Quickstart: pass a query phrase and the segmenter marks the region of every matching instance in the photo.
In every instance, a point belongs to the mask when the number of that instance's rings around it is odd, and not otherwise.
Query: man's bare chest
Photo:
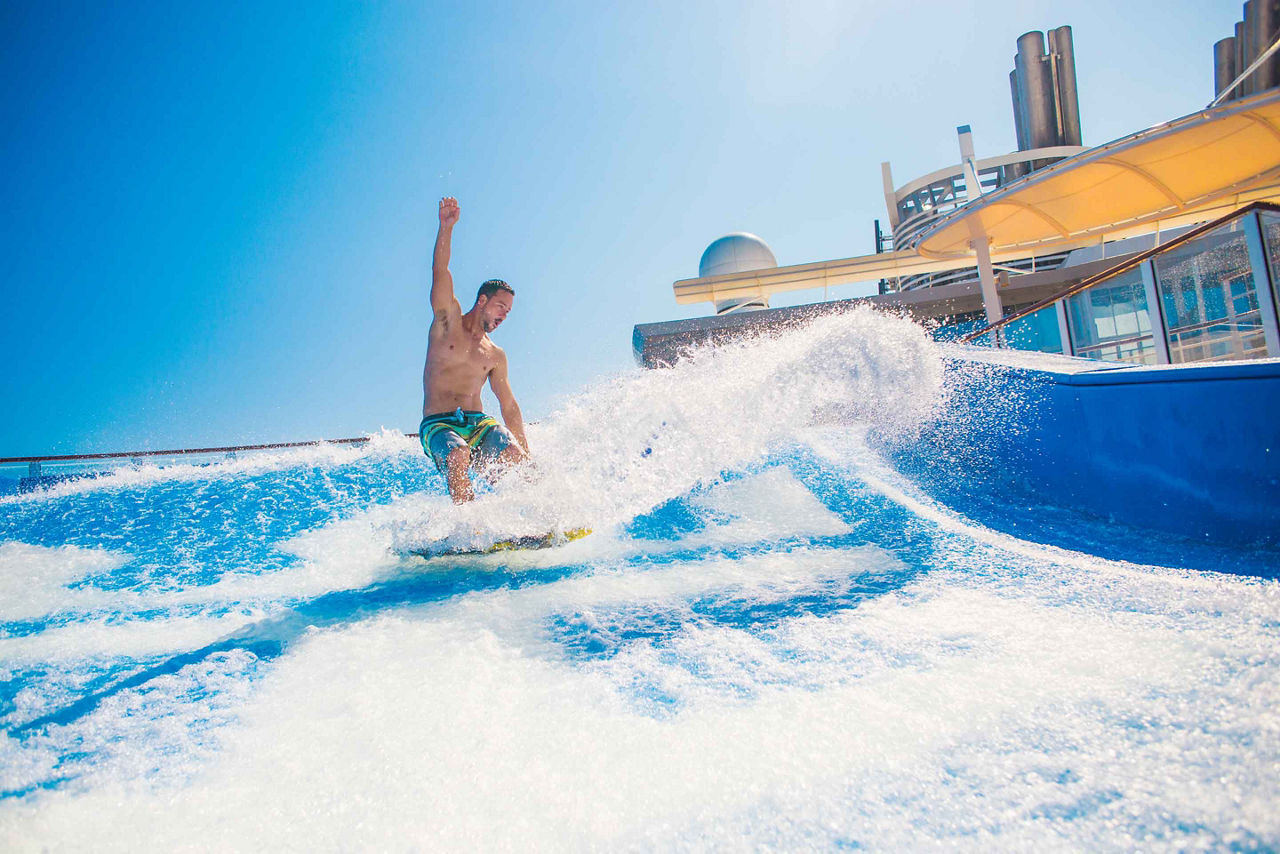
[[[485,375],[496,366],[496,347],[485,337],[478,340],[460,332],[443,332],[437,335],[433,334],[429,340],[428,355],[429,367],[436,370],[453,371],[467,371]]]

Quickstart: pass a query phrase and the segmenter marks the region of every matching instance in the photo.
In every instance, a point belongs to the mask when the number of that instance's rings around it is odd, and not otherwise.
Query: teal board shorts
[[[431,457],[437,468],[442,474],[446,473],[447,457],[454,449],[466,447],[470,449],[470,465],[492,463],[508,447],[516,442],[513,434],[493,418],[482,412],[464,411],[459,408],[451,413],[439,413],[428,415],[422,419],[419,430],[420,440],[425,454]]]

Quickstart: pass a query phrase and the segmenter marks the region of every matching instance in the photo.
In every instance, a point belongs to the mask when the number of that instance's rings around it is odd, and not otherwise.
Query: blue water
[[[807,334],[714,354],[672,371],[621,377],[585,391],[530,431],[540,470],[514,474],[459,512],[411,441],[388,433],[361,449],[313,449],[197,465],[131,468],[0,502],[0,837],[6,849],[77,848],[865,848],[1274,849],[1280,846],[1280,655],[1280,602],[1273,554],[1225,550],[1117,528],[1073,512],[979,496],[981,524],[892,468],[883,450],[948,406],[938,353],[911,325],[859,316],[829,321]],[[584,524],[595,534],[557,550],[426,561],[403,554],[424,541],[484,542],[508,531]],[[843,416],[771,426],[753,415],[798,394],[817,416],[843,400],[875,400]],[[834,352],[860,379],[840,380],[812,356]],[[620,428],[597,436],[581,429],[608,413]]]

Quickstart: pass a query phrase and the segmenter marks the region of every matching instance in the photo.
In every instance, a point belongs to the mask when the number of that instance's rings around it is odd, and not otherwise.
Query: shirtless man
[[[506,317],[514,305],[514,289],[498,278],[481,284],[474,306],[464,314],[455,295],[449,266],[452,232],[461,215],[457,199],[447,196],[439,202],[439,228],[434,249],[431,303],[434,316],[430,331],[423,380],[424,394],[423,417],[419,432],[422,446],[446,479],[451,498],[457,505],[474,499],[470,470],[474,466],[489,477],[528,458],[528,448],[521,412],[509,385],[507,355],[487,337]],[[481,411],[481,391],[486,378],[498,400],[505,427]]]

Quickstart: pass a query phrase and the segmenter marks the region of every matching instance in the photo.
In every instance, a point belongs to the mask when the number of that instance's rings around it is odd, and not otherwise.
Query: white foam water
[[[437,503],[426,506],[392,534],[398,548],[405,549],[471,533],[531,533],[584,526],[603,529],[616,525],[725,472],[762,459],[771,448],[796,438],[817,421],[833,416],[901,434],[918,428],[940,404],[945,393],[941,353],[912,322],[859,309],[838,317],[819,319],[790,334],[743,341],[695,353],[675,369],[632,373],[596,385],[569,400],[529,437],[538,461],[536,469],[511,472],[493,493],[443,518]]]
[[[0,620],[22,620],[41,616],[70,606],[90,607],[107,599],[99,590],[71,590],[68,585],[90,576],[108,572],[124,563],[126,557],[109,551],[66,546],[51,548],[10,541],[0,544]]]
[[[945,401],[939,352],[910,324],[857,311],[793,334],[705,353],[674,369],[619,377],[581,393],[532,432],[539,470],[513,474],[459,513],[437,492],[354,509],[279,543],[298,563],[262,574],[247,567],[199,589],[117,592],[113,614],[95,599],[81,617],[3,640],[26,667],[67,673],[60,688],[38,680],[7,721],[19,724],[75,698],[94,661],[137,658],[132,674],[168,643],[173,653],[235,633],[266,638],[264,624],[282,615],[297,620],[279,657],[261,659],[246,646],[217,651],[111,695],[84,713],[0,741],[0,826],[6,850],[691,849],[1265,849],[1280,846],[1280,655],[1280,588],[1272,581],[1111,561],[994,532],[932,502],[870,450],[868,434],[909,432]],[[589,523],[598,533],[559,551],[425,563],[398,554],[403,544],[467,532]],[[15,582],[10,618],[69,613],[58,590],[114,567],[125,556],[2,545],[0,567],[55,564],[28,597]],[[675,534],[646,540],[627,526],[675,498],[695,520]],[[292,603],[345,590],[367,609],[326,622]],[[456,583],[487,573],[505,580],[383,601],[383,592]],[[821,479],[782,464],[790,447],[818,462]],[[859,426],[814,426],[838,407]]]

